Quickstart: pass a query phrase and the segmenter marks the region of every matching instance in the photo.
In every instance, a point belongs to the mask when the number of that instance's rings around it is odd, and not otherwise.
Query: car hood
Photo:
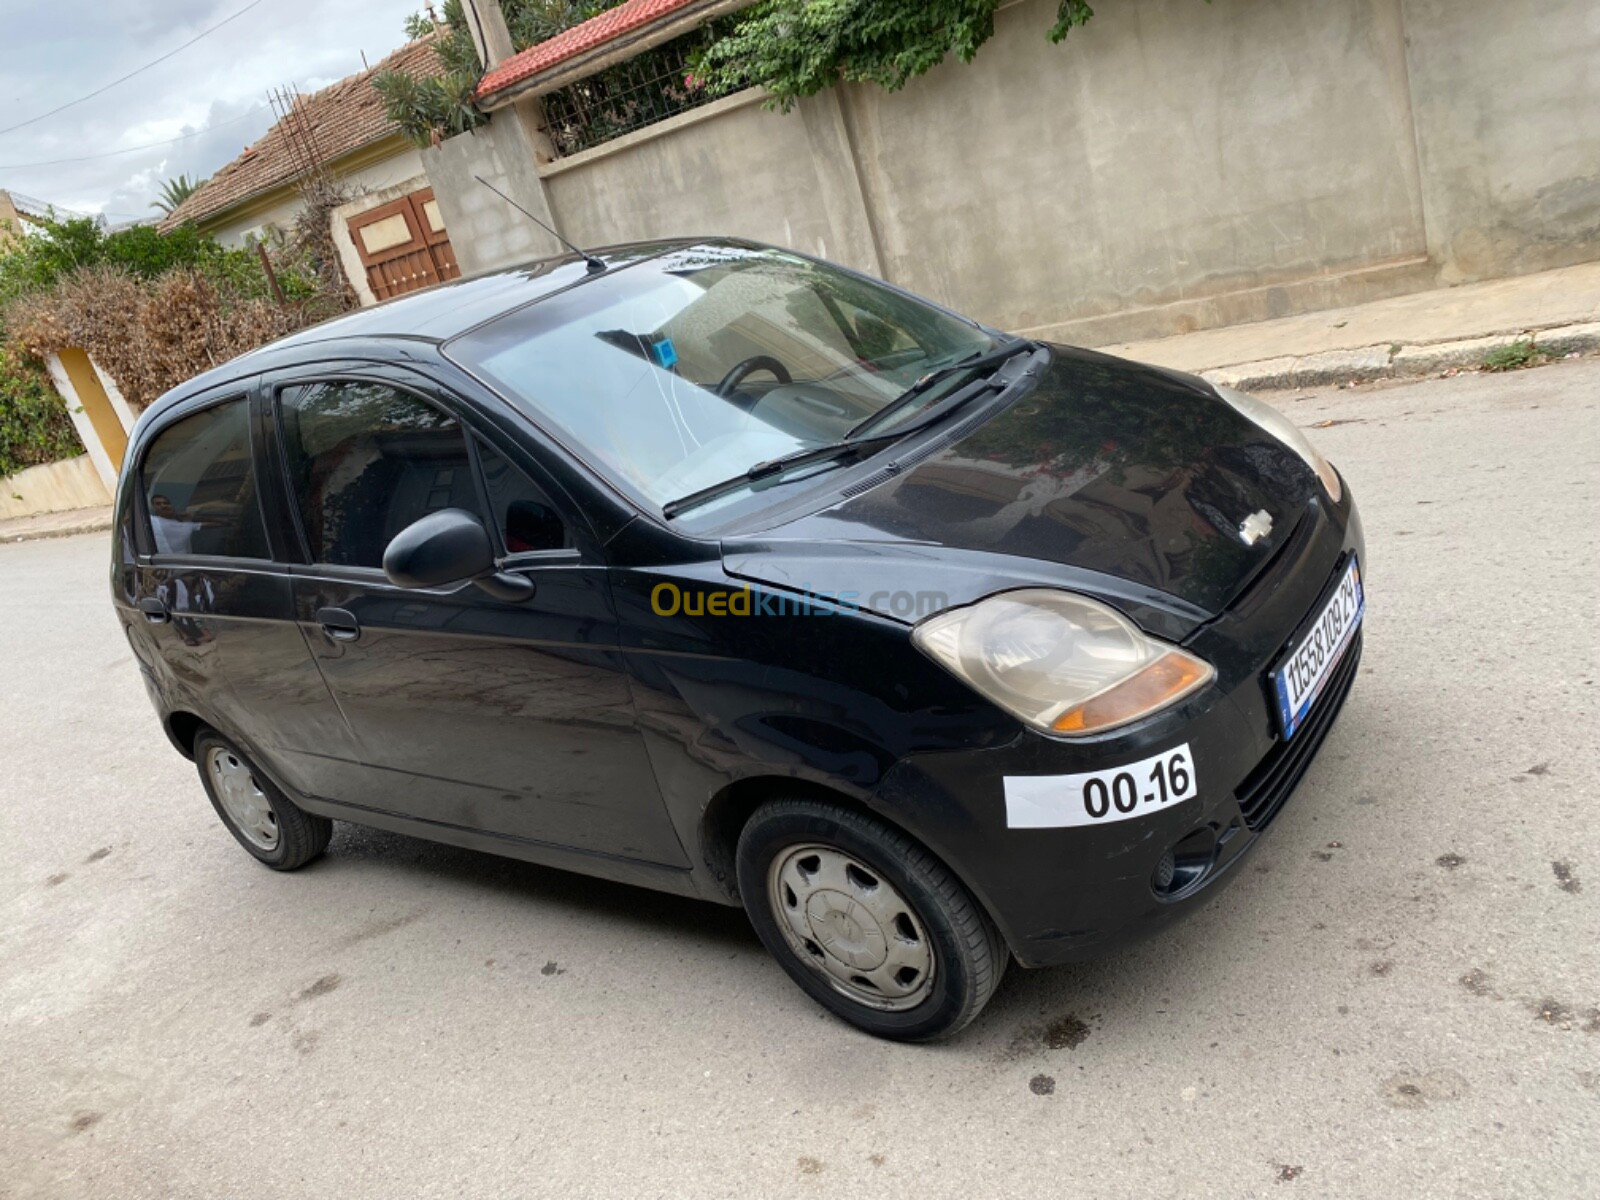
[[[949,604],[965,603],[1003,587],[1049,584],[1093,590],[1126,607],[1164,609],[1187,628],[1222,611],[1293,532],[1318,484],[1306,462],[1225,403],[1199,378],[1073,348],[1053,347],[1033,386],[992,417],[913,462],[892,463],[882,480],[835,505],[756,536],[723,543],[728,571],[749,579],[824,592],[854,591],[861,606],[906,619],[869,598],[883,588],[936,589],[941,580],[950,587]],[[1240,524],[1263,509],[1271,517],[1271,531],[1247,545]]]

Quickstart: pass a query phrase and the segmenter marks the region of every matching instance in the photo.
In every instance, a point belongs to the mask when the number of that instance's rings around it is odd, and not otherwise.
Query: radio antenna
[[[475,180],[486,187],[526,216],[576,255],[583,259],[589,273],[602,273],[607,270],[606,264],[600,259],[584,251],[563,236],[516,201],[479,175],[474,175]]]

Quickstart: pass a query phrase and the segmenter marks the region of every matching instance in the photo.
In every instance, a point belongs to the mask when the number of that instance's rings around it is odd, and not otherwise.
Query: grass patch
[[[1494,350],[1485,355],[1481,362],[1482,370],[1493,372],[1501,372],[1521,369],[1537,365],[1550,357],[1535,346],[1531,339],[1520,339],[1507,345]]]

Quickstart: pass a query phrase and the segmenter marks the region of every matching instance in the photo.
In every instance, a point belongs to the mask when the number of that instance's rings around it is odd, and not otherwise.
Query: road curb
[[[103,532],[112,529],[110,517],[87,520],[82,522],[45,526],[35,529],[8,530],[0,522],[0,544],[10,544],[67,537],[83,534]]]
[[[1287,356],[1201,370],[1199,374],[1210,382],[1244,390],[1273,390],[1328,386],[1348,386],[1384,379],[1420,377],[1479,368],[1488,354],[1526,341],[1549,357],[1565,357],[1600,351],[1600,322],[1587,322],[1441,342],[1408,345],[1400,343],[1327,351],[1302,356]]]

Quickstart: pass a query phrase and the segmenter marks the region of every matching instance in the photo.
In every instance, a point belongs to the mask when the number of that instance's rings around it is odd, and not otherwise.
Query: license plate
[[[1364,593],[1357,561],[1353,556],[1341,581],[1312,624],[1273,670],[1271,676],[1276,694],[1283,737],[1289,740],[1303,723],[1350,644],[1364,616]]]

